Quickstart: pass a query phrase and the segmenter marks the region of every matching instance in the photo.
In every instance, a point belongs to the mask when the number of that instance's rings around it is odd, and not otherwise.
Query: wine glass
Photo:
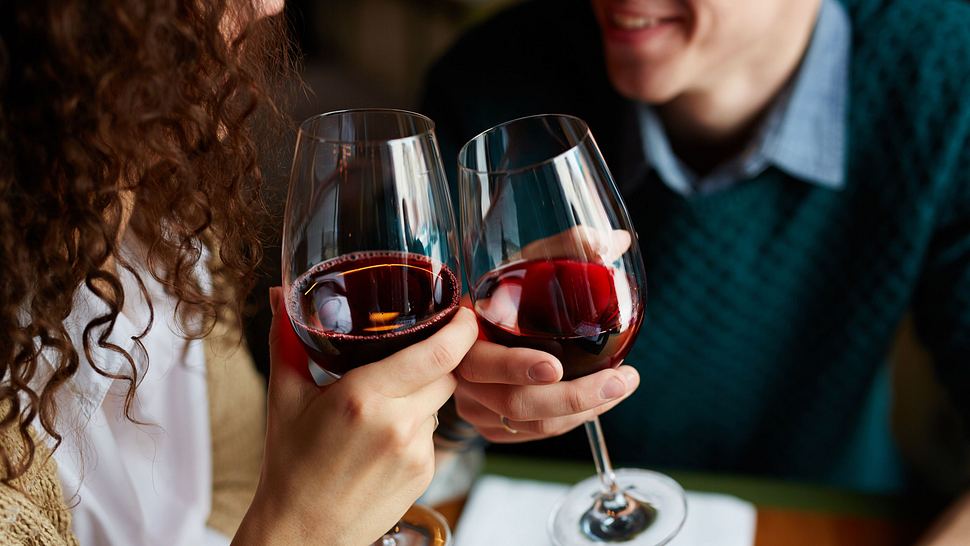
[[[333,112],[312,117],[300,126],[292,168],[283,227],[282,260],[284,298],[293,328],[310,356],[310,369],[319,384],[333,382],[349,370],[386,357],[435,333],[457,313],[461,295],[456,227],[432,120],[421,115],[399,110],[363,109]],[[386,546],[447,546],[451,532],[441,516],[432,510],[416,505],[377,543]]]
[[[465,273],[481,330],[489,340],[503,345],[539,349],[558,357],[563,366],[565,381],[619,365],[632,346],[643,318],[646,292],[644,267],[630,218],[586,123],[575,117],[560,115],[540,115],[516,119],[487,130],[466,143],[458,155]],[[653,471],[612,468],[598,418],[585,423],[598,475],[574,486],[549,519],[549,535],[558,546],[595,545],[614,541],[639,546],[667,544],[680,530],[687,512],[684,490],[671,478]]]

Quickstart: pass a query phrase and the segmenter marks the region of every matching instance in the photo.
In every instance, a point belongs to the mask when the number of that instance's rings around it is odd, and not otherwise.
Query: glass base
[[[598,476],[593,476],[575,485],[553,511],[548,522],[548,532],[555,546],[601,546],[605,543],[619,543],[631,546],[661,546],[670,542],[680,530],[685,520],[687,511],[686,496],[678,483],[666,475],[651,471],[638,469],[620,469],[615,472],[616,482],[620,491],[640,504],[643,510],[624,511],[608,513],[592,510],[597,503],[603,504],[601,497],[601,483]]]
[[[377,540],[372,546],[452,546],[451,532],[447,522],[441,514],[427,506],[415,505],[408,510],[394,529],[383,537]]]

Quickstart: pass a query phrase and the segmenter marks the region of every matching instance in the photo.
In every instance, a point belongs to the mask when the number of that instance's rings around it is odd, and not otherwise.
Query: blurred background
[[[429,67],[465,29],[520,0],[287,0],[285,15],[299,56],[303,87],[297,86],[287,92],[286,110],[294,126],[311,115],[348,108],[375,107],[415,109],[420,97],[423,77]],[[280,230],[286,193],[288,171],[295,139],[295,129],[282,137],[271,137],[261,143],[266,178],[265,197],[272,221],[266,233],[266,248],[262,272],[250,297],[246,328],[248,342],[260,371],[268,371],[267,333],[270,323],[267,292],[269,287],[280,284]]]
[[[293,103],[293,115],[299,120],[313,114],[336,109],[379,106],[384,107],[413,108],[419,98],[422,76],[429,66],[465,28],[512,4],[514,0],[292,0],[286,4],[286,14],[304,58],[304,78],[311,93]]]
[[[265,235],[266,249],[261,273],[250,296],[246,321],[247,339],[260,372],[268,372],[267,336],[271,319],[268,305],[267,288],[280,284],[280,235],[290,162],[298,123],[312,115],[341,109],[367,107],[418,108],[424,75],[431,65],[465,30],[521,0],[287,0],[285,15],[297,51],[303,84],[287,92],[286,110],[293,125],[283,138],[273,136],[260,143],[265,158],[266,202],[272,220]],[[915,340],[898,345],[892,360],[911,364],[893,367],[894,398],[893,419],[898,441],[912,463],[925,469],[932,482],[952,482],[953,468],[965,468],[970,448],[952,432],[959,428],[925,354],[917,354]],[[903,327],[901,337],[913,338],[911,325]],[[947,449],[927,449],[943,442]]]

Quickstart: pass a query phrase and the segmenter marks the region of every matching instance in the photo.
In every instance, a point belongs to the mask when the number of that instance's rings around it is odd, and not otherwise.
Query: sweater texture
[[[468,33],[431,71],[423,109],[436,121],[446,165],[453,169],[458,148],[473,135],[507,119],[543,112],[570,113],[588,120],[633,217],[646,264],[648,291],[645,323],[627,362],[637,367],[643,380],[635,395],[602,417],[613,460],[621,464],[759,474],[887,493],[907,485],[889,434],[889,398],[886,358],[899,324],[908,312],[954,403],[970,418],[970,4],[955,0],[844,0],[852,25],[845,183],[841,189],[804,184],[774,167],[720,192],[685,196],[672,192],[644,162],[634,104],[616,94],[606,78],[598,30],[587,0],[532,1],[503,14]],[[585,441],[574,435],[518,449],[588,457]]]

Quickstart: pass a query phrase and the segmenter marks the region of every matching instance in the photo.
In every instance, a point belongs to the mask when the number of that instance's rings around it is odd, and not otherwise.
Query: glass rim
[[[580,117],[568,114],[552,113],[546,113],[523,116],[506,121],[482,131],[467,141],[460,149],[458,155],[458,166],[460,170],[472,173],[483,174],[510,175],[531,170],[552,163],[572,152],[591,137],[591,131],[587,122]],[[583,135],[574,145],[555,155],[539,161],[520,167],[497,170],[480,170],[465,165],[463,158],[467,148],[487,135],[502,129],[512,124],[535,118],[554,118],[565,119],[579,122],[583,129]]]
[[[297,136],[298,141],[305,137],[321,143],[337,145],[359,145],[374,146],[391,144],[424,138],[434,134],[435,124],[433,120],[424,114],[408,110],[395,108],[366,107],[368,108],[347,108],[313,115],[302,121],[299,126]],[[421,120],[427,124],[427,128],[410,135],[390,139],[346,140],[324,138],[309,131],[309,125],[321,119],[335,117],[340,115],[357,113],[364,114],[373,113],[400,114]]]

